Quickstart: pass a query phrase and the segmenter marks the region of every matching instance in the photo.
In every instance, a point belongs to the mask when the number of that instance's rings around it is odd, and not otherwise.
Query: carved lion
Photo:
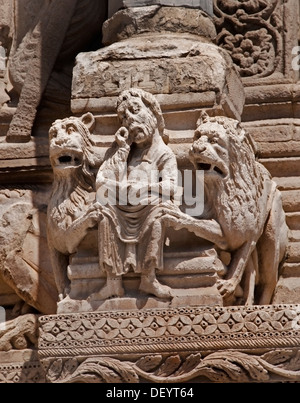
[[[219,250],[229,252],[231,257],[226,278],[219,281],[218,287],[228,305],[236,301],[247,304],[270,304],[278,277],[278,267],[284,256],[287,243],[287,228],[282,204],[281,195],[269,173],[255,158],[255,145],[250,136],[246,134],[237,121],[226,117],[219,117],[209,118],[205,112],[199,119],[195,133],[192,147],[190,151],[190,157],[197,170],[204,170],[205,208],[204,214],[199,220],[203,235],[215,244]]]
[[[69,256],[77,251],[79,245],[90,229],[98,223],[98,211],[95,202],[95,176],[92,169],[95,163],[91,133],[95,123],[94,117],[89,112],[80,118],[73,117],[55,121],[49,131],[50,143],[50,159],[54,175],[54,179],[52,187],[52,193],[48,207],[47,216],[47,234],[51,260],[60,301],[69,294],[69,281],[67,275],[67,267],[69,263]]]

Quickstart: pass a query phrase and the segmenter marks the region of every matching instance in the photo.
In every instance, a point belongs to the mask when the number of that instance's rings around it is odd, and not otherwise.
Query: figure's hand
[[[224,299],[225,299],[231,296],[235,291],[237,286],[236,282],[232,279],[228,280],[219,280],[217,283],[217,287],[220,293]]]
[[[95,226],[102,218],[103,217],[102,212],[102,207],[100,203],[99,202],[95,202],[89,207],[86,214],[88,222],[89,227],[91,228]]]
[[[131,143],[131,141],[129,137],[129,133],[127,129],[128,128],[122,127],[116,132],[115,137],[116,141],[120,148],[121,147],[126,148],[130,147]]]

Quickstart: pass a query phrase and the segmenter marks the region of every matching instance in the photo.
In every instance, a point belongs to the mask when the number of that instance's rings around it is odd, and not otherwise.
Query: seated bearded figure
[[[122,125],[115,135],[115,140],[98,172],[96,179],[97,200],[102,206],[102,218],[99,224],[99,251],[100,267],[107,275],[107,282],[100,291],[91,297],[98,299],[104,299],[112,297],[121,297],[125,294],[121,277],[130,271],[141,274],[141,279],[139,289],[142,293],[150,294],[163,299],[172,299],[171,290],[168,286],[160,284],[156,277],[156,271],[162,269],[163,263],[162,248],[164,237],[164,229],[161,218],[166,212],[170,214],[179,213],[179,209],[174,203],[174,196],[177,190],[177,166],[176,157],[163,140],[164,134],[164,121],[160,107],[154,96],[140,89],[131,89],[122,93],[118,98],[117,109],[118,117]]]

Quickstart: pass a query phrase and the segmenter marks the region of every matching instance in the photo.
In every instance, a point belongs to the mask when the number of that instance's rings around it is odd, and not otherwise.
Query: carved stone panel
[[[123,361],[115,358],[102,356],[91,358],[62,358],[45,360],[47,368],[46,380],[50,383],[108,383],[136,384],[140,382],[154,384],[168,384],[171,388],[172,383],[258,383],[299,382],[300,377],[299,366],[299,356],[298,349],[281,350],[277,349],[263,354],[248,354],[243,352],[228,350],[224,352],[211,353],[204,357],[200,354],[192,354],[185,357],[178,354],[165,356],[159,355],[147,355],[135,361]],[[186,388],[182,387],[176,397],[181,396],[186,398],[189,393],[192,398],[194,389],[190,387]],[[138,394],[138,385],[132,387],[132,392]]]
[[[54,182],[48,210],[48,243],[60,299],[58,313],[99,310],[210,305],[235,305],[270,304],[274,295],[280,263],[284,260],[287,244],[288,231],[279,190],[267,171],[255,158],[255,142],[240,126],[238,121],[225,117],[210,117],[204,111],[199,118],[189,156],[194,167],[183,183],[183,197],[178,192],[178,179],[180,174],[175,153],[167,146],[168,139],[163,115],[159,104],[153,95],[140,89],[132,88],[121,93],[117,101],[117,113],[121,127],[116,132],[115,141],[107,151],[104,160],[94,175],[97,160],[91,132],[96,124],[93,115],[88,113],[79,118],[73,117],[54,122],[50,130],[50,158],[54,172]],[[196,194],[196,208],[189,208],[186,197],[188,187]],[[197,177],[199,172],[205,175]]]
[[[270,76],[276,72],[282,72],[283,34],[283,2],[278,0],[254,1],[236,1],[214,0],[214,11],[217,16],[216,23],[218,32],[217,43],[222,47],[229,51],[236,66],[239,72],[242,77],[253,77],[258,78]]]
[[[40,318],[40,331],[39,354],[45,368],[48,382],[95,382],[102,383],[147,381],[165,383],[194,381],[195,382],[258,382],[299,381],[300,377],[298,348],[299,344],[299,305],[280,305],[271,307],[192,308],[93,313],[49,316]],[[118,358],[112,357],[111,353],[118,354]],[[122,359],[123,355],[129,358]]]
[[[218,45],[225,49],[230,53],[234,63],[238,70],[246,85],[254,82],[258,83],[261,78],[265,82],[277,82],[284,78],[291,78],[296,76],[292,69],[292,48],[297,45],[296,36],[297,34],[295,29],[297,21],[298,6],[294,0],[284,1],[280,0],[246,1],[238,1],[214,0],[214,4],[215,22],[218,34],[217,39]]]
[[[45,373],[36,351],[26,349],[22,351],[6,352],[0,352],[0,383],[12,383],[16,384],[27,383],[45,383],[46,381]]]
[[[0,383],[116,383],[183,383],[300,382],[299,344],[300,340],[300,252],[299,83],[292,57],[296,60],[298,0],[137,0],[100,1],[96,0],[25,0],[8,3],[0,1]]]

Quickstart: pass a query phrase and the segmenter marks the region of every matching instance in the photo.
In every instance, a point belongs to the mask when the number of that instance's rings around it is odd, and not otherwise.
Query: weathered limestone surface
[[[37,316],[33,314],[27,314],[12,320],[6,322],[5,329],[0,330],[1,337],[0,344],[0,351],[19,350],[23,350],[33,346],[33,347],[37,347],[38,331]]]
[[[0,308],[4,307],[7,322],[0,314],[0,382],[190,382],[299,382],[300,198],[300,109],[298,32],[299,5],[297,0],[232,1],[222,0],[118,0],[109,2],[96,0],[32,0],[12,1],[0,0]],[[163,136],[169,155],[174,155],[179,171],[201,169],[205,171],[205,193],[213,202],[201,217],[186,218],[186,205],[181,206],[182,212],[162,215],[167,232],[164,239],[157,224],[152,235],[164,249],[162,270],[150,270],[147,278],[134,269],[137,255],[132,247],[116,250],[131,264],[131,271],[116,277],[110,259],[99,259],[100,238],[105,234],[115,235],[104,242],[106,252],[117,243],[118,235],[112,231],[125,225],[103,225],[103,208],[94,203],[102,184],[101,175],[110,180],[115,161],[107,156],[117,144],[124,154],[119,160],[127,162],[126,151],[139,164],[149,165],[152,161],[138,161],[136,147],[128,139],[137,135],[116,109],[118,95],[133,87],[152,93],[161,108],[164,127]],[[226,165],[226,158],[232,152],[224,137],[239,137],[239,157]],[[245,171],[245,155],[253,157],[255,151],[258,159],[252,175]],[[232,192],[210,192],[216,184]],[[246,231],[235,232],[247,227],[249,236],[241,248]],[[49,149],[48,131],[54,121],[52,132]],[[111,208],[105,218],[115,219]],[[238,173],[236,177],[224,175],[227,171]],[[79,167],[83,168],[78,177],[74,172]],[[244,197],[249,208],[242,209]],[[142,114],[152,121],[142,107]]]
[[[94,133],[100,144],[106,145],[108,139],[112,139],[118,127],[115,111],[116,98],[121,91],[133,87],[137,87],[155,94],[160,103],[164,116],[171,143],[178,144],[176,153],[180,166],[189,165],[187,157],[188,149],[185,145],[187,137],[192,143],[193,134],[201,108],[211,108],[217,114],[221,114],[240,119],[244,102],[244,93],[240,80],[227,53],[214,45],[212,41],[215,36],[215,29],[210,18],[200,10],[180,7],[167,7],[153,6],[124,9],[118,12],[103,25],[103,41],[112,44],[95,52],[79,54],[74,72],[72,91],[72,111],[77,114],[92,111],[96,119],[96,127]]]
[[[79,3],[75,0],[68,0],[64,2],[43,0],[39,2],[28,0],[6,7],[6,13],[3,13],[4,24],[3,31],[3,44],[8,61],[8,67],[5,77],[6,90],[9,96],[6,100],[9,106],[14,106],[17,102],[17,110],[13,111],[6,138],[9,142],[30,142],[34,123],[37,128],[37,133],[41,134],[41,126],[46,125],[46,133],[52,120],[57,116],[65,116],[69,114],[70,90],[74,60],[79,51],[88,50],[98,33],[99,43],[101,36],[101,23],[103,22],[107,7],[106,2],[88,1]],[[7,29],[7,13],[17,26],[12,25]],[[55,104],[53,97],[60,105],[59,109]],[[42,122],[38,124],[39,118]]]
[[[189,40],[179,39],[175,45],[170,45],[171,36],[164,35],[163,39],[157,38],[149,38],[146,42],[148,56],[145,60],[145,42],[141,43],[140,39],[132,40],[128,43],[124,42],[101,52],[96,52],[88,57],[84,54],[77,58],[76,76],[78,81],[73,83],[73,98],[101,98],[105,96],[115,96],[129,85],[138,85],[155,94],[162,94],[185,93],[188,89],[191,93],[195,92],[222,91],[226,84],[226,76],[227,70],[226,61],[223,56],[214,45],[196,45],[193,39]],[[120,66],[120,54],[125,56]],[[94,65],[98,65],[98,69],[96,71]],[[187,55],[187,59],[182,58]]]
[[[263,306],[226,308],[218,307],[202,308],[162,309],[138,311],[125,311],[45,316],[40,318],[39,355],[45,369],[45,375],[48,382],[68,383],[77,382],[117,382],[126,383],[151,382],[155,383],[174,382],[250,382],[270,383],[275,382],[299,382],[300,376],[297,358],[299,346],[299,305]],[[118,356],[111,356],[112,352],[118,352]]]
[[[49,313],[55,312],[55,307],[57,296],[57,292],[54,282],[51,265],[49,263],[46,229],[45,221],[47,200],[49,196],[49,192],[47,188],[32,186],[19,186],[6,188],[2,185],[0,189],[1,211],[1,227],[0,231],[1,243],[0,257],[1,255],[0,282],[8,285],[9,289],[0,295],[0,305],[9,307],[20,300],[42,312]]]
[[[109,18],[116,12],[123,7],[142,7],[155,5],[172,6],[177,7],[181,7],[200,8],[208,14],[212,16],[213,14],[213,4],[211,0],[187,0],[185,1],[181,0],[109,0]]]
[[[45,373],[38,356],[36,351],[30,349],[27,349],[20,351],[0,352],[0,383],[46,383]]]
[[[123,0],[123,5],[126,7],[142,7],[152,5],[172,6],[177,7],[184,7],[199,8],[201,9],[210,15],[214,14],[213,13],[213,5],[211,1],[207,0],[184,0],[186,1],[180,0]]]
[[[153,32],[159,32],[188,33],[199,36],[203,36],[203,38],[212,39],[216,37],[216,31],[211,19],[204,13],[200,10],[196,10],[182,7],[170,7],[151,6],[140,8],[131,8],[119,11],[103,24],[103,42],[107,45],[112,43],[132,36],[138,34]]]

